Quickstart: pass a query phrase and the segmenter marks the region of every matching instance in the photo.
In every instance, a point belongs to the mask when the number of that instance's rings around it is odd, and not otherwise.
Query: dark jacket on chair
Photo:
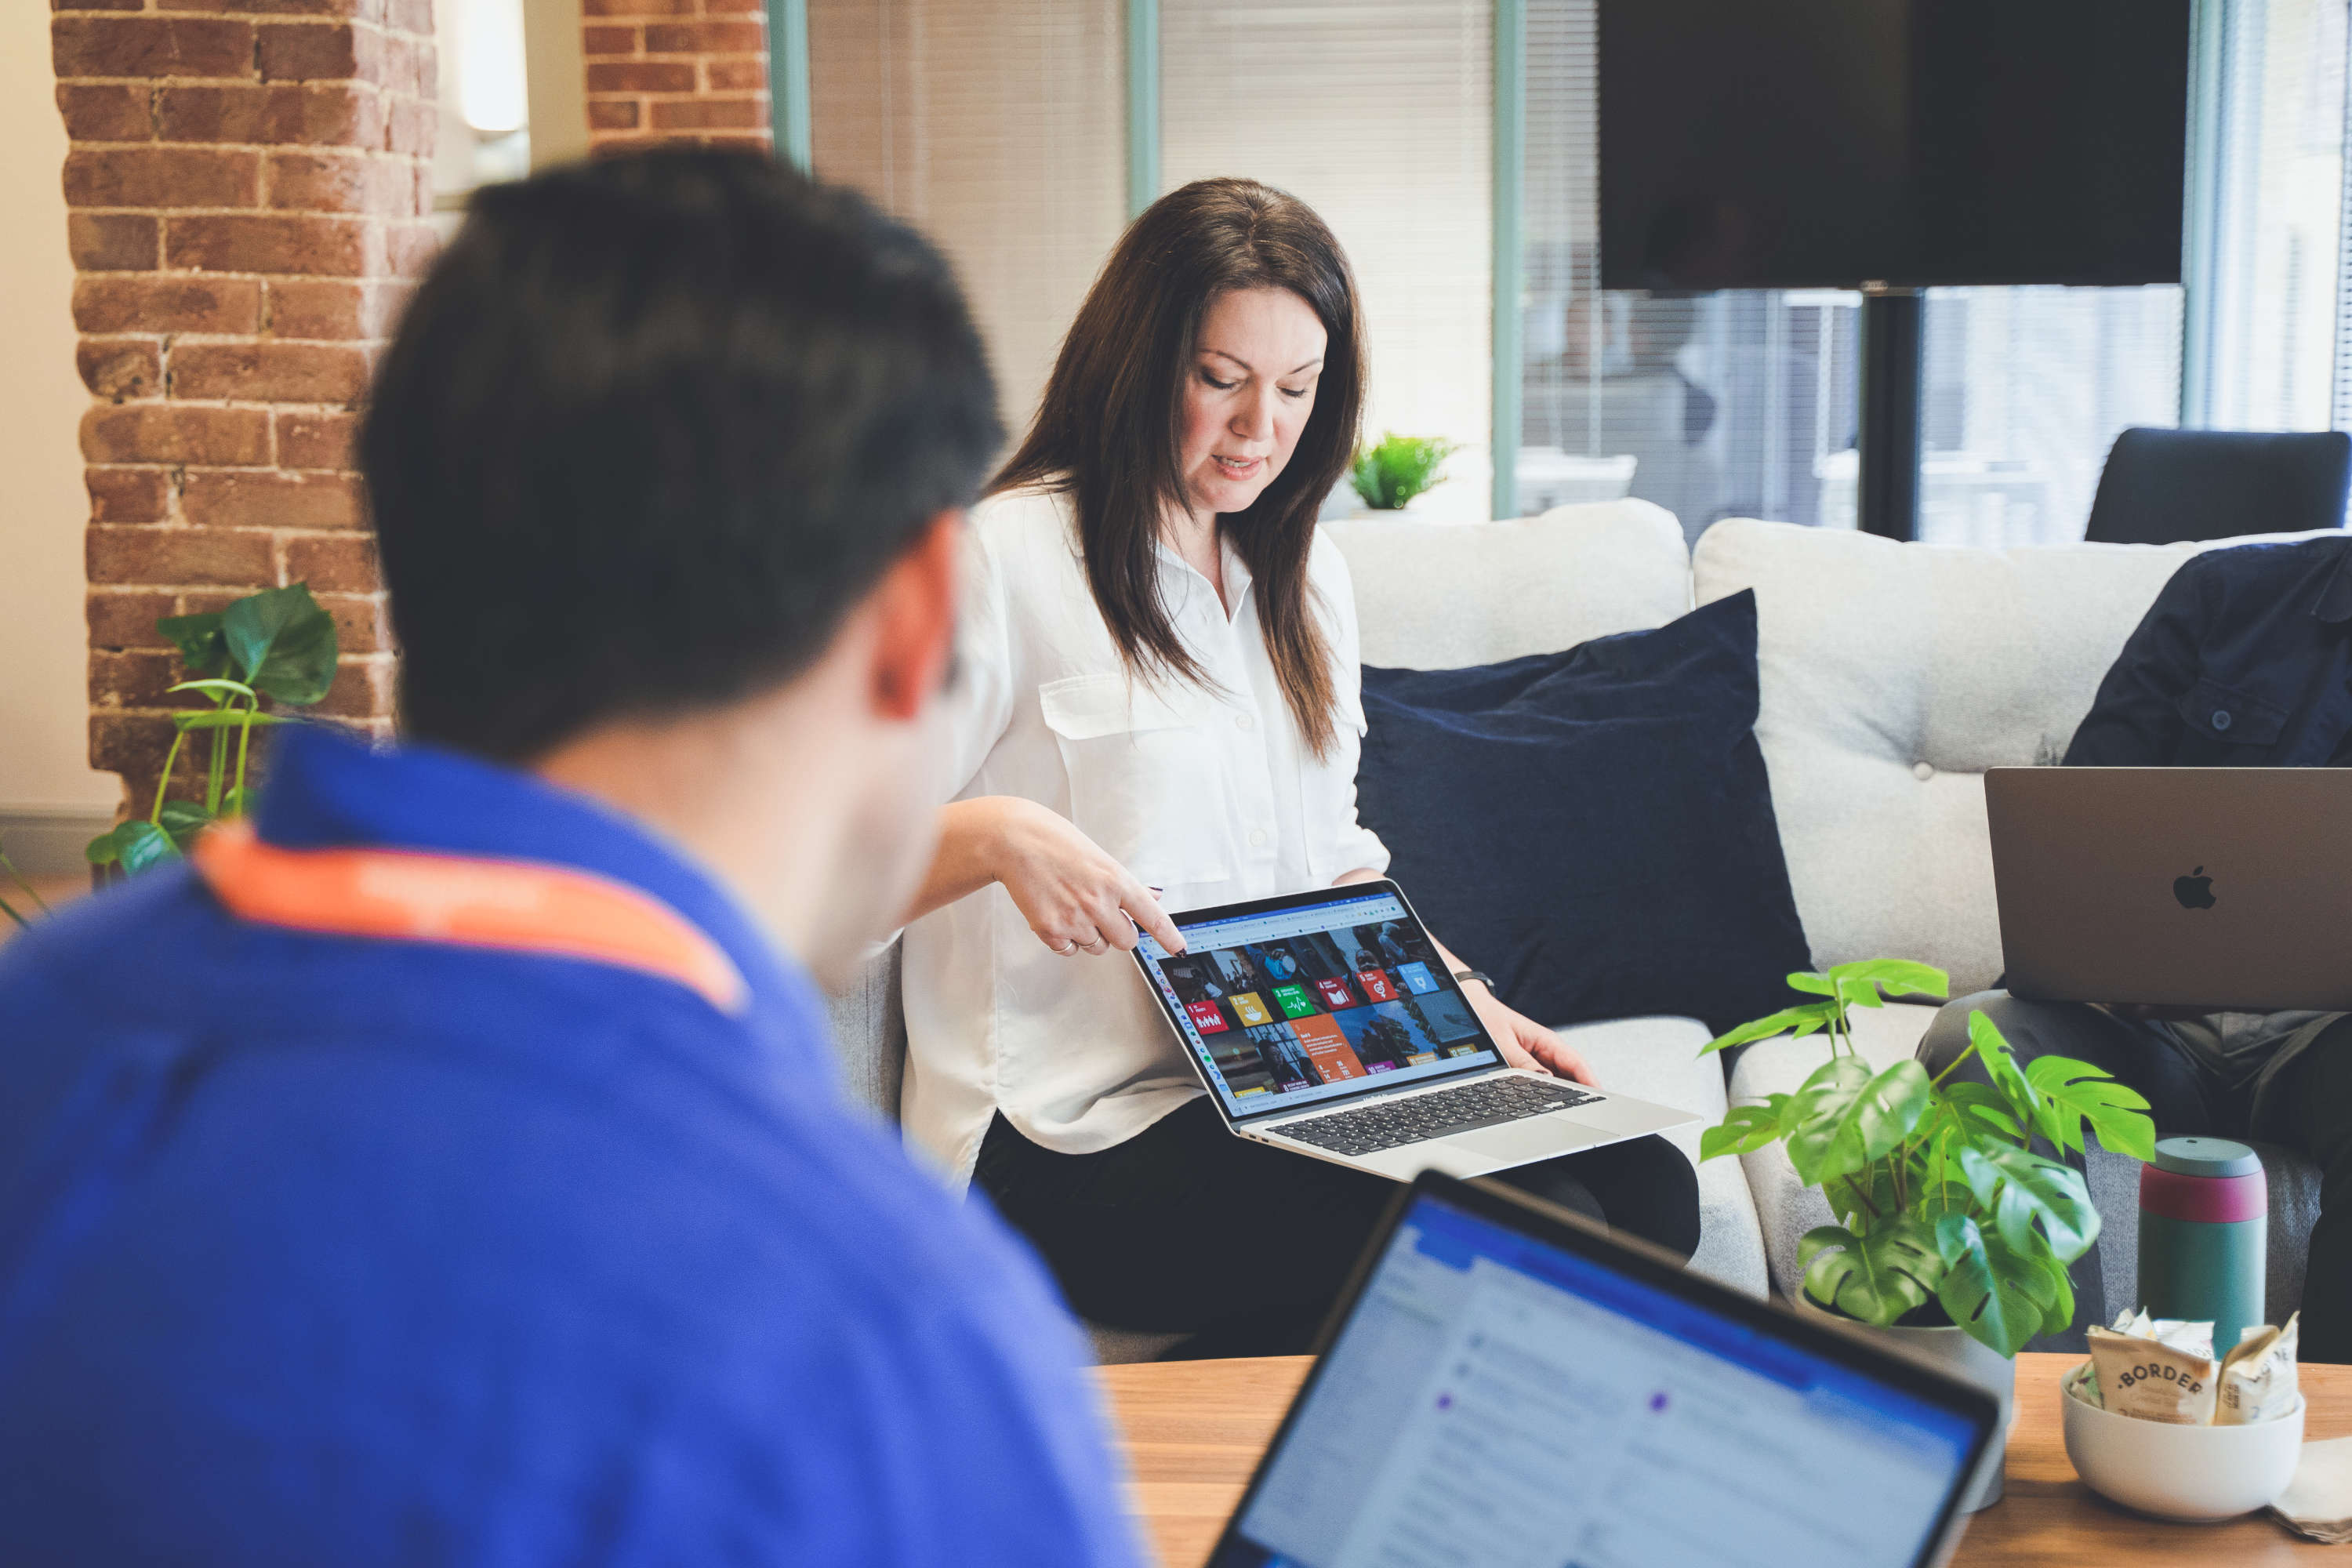
[[[2170,579],[2109,670],[2063,760],[2069,766],[2318,766],[2341,762],[2352,724],[2352,536],[2219,549],[2189,559]]]

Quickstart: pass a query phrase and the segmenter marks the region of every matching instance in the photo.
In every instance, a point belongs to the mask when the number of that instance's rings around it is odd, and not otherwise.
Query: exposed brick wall
[[[350,448],[355,410],[397,308],[432,253],[430,160],[435,126],[431,0],[60,0],[51,26],[58,102],[71,144],[64,172],[81,373],[96,399],[80,430],[92,510],[87,534],[92,762],[144,792],[169,741],[174,656],[152,629],[156,616],[210,609],[255,588],[306,580],[341,626],[343,668],[320,711],[389,729],[393,670],[386,620]]]
[[[592,148],[601,152],[667,142],[766,150],[771,144],[764,0],[584,0],[587,110]]]

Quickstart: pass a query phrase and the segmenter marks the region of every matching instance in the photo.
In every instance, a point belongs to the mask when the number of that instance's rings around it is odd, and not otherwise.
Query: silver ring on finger
[[[1078,951],[1080,945],[1076,939],[1072,937],[1066,944],[1054,949],[1058,956],[1071,956]]]
[[[1099,935],[1092,942],[1080,944],[1082,950],[1091,955],[1100,955],[1108,951],[1109,944],[1108,939]]]

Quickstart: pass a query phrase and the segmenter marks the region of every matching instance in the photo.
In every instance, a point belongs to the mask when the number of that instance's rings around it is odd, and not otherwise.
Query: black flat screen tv
[[[1653,289],[2000,284],[2126,285],[2179,281],[2191,0],[1599,0],[1598,67],[1602,287]]]

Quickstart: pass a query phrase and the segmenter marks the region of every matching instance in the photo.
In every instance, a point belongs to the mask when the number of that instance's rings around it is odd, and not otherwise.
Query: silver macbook
[[[1507,1067],[1395,883],[1374,881],[1171,915],[1189,948],[1173,955],[1146,934],[1133,954],[1209,1095],[1235,1135],[1403,1181],[1426,1169],[1469,1177],[1696,1122],[1696,1115]]]
[[[1400,1196],[1329,1326],[1318,1359],[1209,1560],[1210,1568],[1456,1568],[1468,1563],[1580,1568],[1924,1568],[1943,1560],[1963,1526],[1962,1488],[2000,1458],[1990,1441],[2000,1414],[1995,1399],[1843,1326],[1755,1300],[1685,1270],[1676,1259],[1488,1184],[1467,1185],[1430,1174]]]
[[[2221,1010],[2352,1009],[2352,964],[2346,962],[2345,932],[2352,927],[2352,768],[1994,768],[1986,774],[1988,815],[2007,982],[2013,994],[2039,999],[2189,1005]]]

